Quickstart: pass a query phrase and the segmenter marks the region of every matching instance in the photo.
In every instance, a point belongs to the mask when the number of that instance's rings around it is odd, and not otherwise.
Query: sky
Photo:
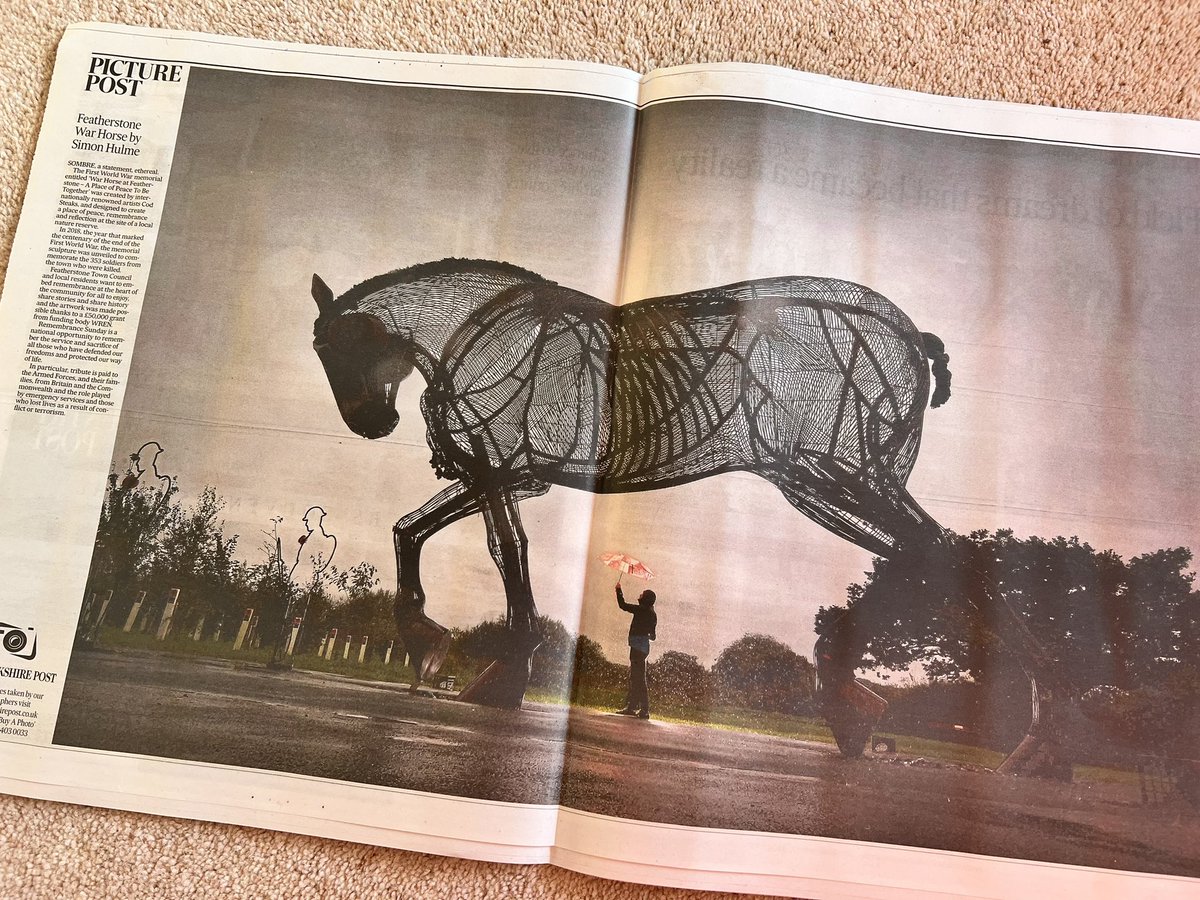
[[[361,280],[392,269],[449,256],[501,258],[608,301],[629,300],[778,274],[824,275],[868,284],[945,341],[954,378],[951,402],[926,414],[924,441],[908,488],[937,520],[958,531],[1009,526],[1019,534],[1071,535],[1127,555],[1197,542],[1197,358],[1200,167],[1195,160],[956,137],[843,120],[776,106],[709,100],[662,104],[643,111],[633,194],[628,191],[634,115],[623,105],[579,98],[389,87],[193,71],[113,459],[119,467],[147,439],[165,446],[160,468],[177,476],[185,500],[211,483],[226,500],[225,521],[250,559],[277,514],[286,543],[303,533],[302,514],[321,504],[342,565],[369,560],[394,587],[391,525],[438,490],[417,404],[423,385],[416,374],[402,386],[397,432],[372,443],[345,430],[311,344],[310,278],[315,271],[339,294]],[[615,575],[597,561],[606,549],[632,553],[654,569],[660,625],[656,650],[695,654],[705,665],[742,633],[767,632],[808,656],[816,607],[837,601],[870,564],[869,556],[810,523],[761,478],[738,472],[668,490],[598,498],[562,487],[523,503],[535,595],[541,611],[598,640],[612,658],[623,657],[628,619],[611,601]],[[429,540],[421,563],[431,616],[449,626],[467,626],[504,612],[503,591],[479,520],[469,518]]]
[[[1190,159],[951,136],[845,120],[765,104],[699,100],[651,106],[641,121],[624,295],[627,300],[788,273],[827,276],[865,284],[895,302],[917,325],[944,339],[953,375],[953,396],[944,407],[926,411],[922,446],[907,488],[936,520],[957,532],[1011,527],[1019,536],[1077,535],[1094,546],[1130,556],[1168,546],[1198,546],[1200,369],[1198,286],[1200,282],[1200,162]],[[662,634],[686,633],[689,645],[713,652],[746,629],[773,635],[810,655],[812,614],[820,604],[844,601],[846,584],[860,579],[871,557],[804,520],[774,490],[753,475],[739,473],[665,492],[604,498],[595,515],[664,574],[655,583]],[[588,606],[582,628],[588,633],[602,630],[611,617],[603,606]]]

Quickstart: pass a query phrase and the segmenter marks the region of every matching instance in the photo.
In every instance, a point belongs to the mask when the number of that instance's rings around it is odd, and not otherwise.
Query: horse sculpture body
[[[312,291],[320,309],[313,340],[346,425],[362,437],[380,438],[394,429],[396,386],[415,367],[428,383],[421,402],[436,472],[452,484],[395,525],[398,627],[420,679],[435,671],[446,651],[447,632],[425,615],[419,551],[427,538],[460,517],[484,515],[490,548],[505,583],[512,652],[472,694],[472,700],[519,707],[539,637],[518,502],[560,485],[601,493],[653,490],[733,471],[752,471],[776,485],[793,506],[831,531],[876,554],[889,555],[904,543],[940,536],[941,530],[904,488],[916,459],[933,362],[935,407],[949,397],[949,375],[942,341],[917,329],[895,305],[868,288],[831,278],[776,277],[613,306],[509,264],[474,260],[444,260],[392,272],[360,284],[337,299],[316,275]]]

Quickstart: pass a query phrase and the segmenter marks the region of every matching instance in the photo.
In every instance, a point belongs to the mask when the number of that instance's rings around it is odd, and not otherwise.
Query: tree
[[[156,541],[169,522],[180,514],[174,483],[164,492],[153,486],[139,486],[135,481],[128,487],[113,474],[109,478],[105,499],[100,515],[87,591],[112,589],[117,609],[127,609],[133,598],[128,595],[137,580],[146,576],[156,552]]]
[[[368,652],[377,655],[382,655],[388,643],[398,637],[393,611],[395,596],[393,592],[379,589],[362,590],[361,587],[351,592],[349,597],[343,600],[333,600],[327,614],[330,627],[337,627],[340,636],[353,635],[359,640],[364,636],[369,637]],[[315,629],[309,629],[310,640],[318,640],[321,633]]]
[[[542,643],[533,656],[530,684],[564,700],[569,694],[575,660],[577,637],[560,622],[545,616],[538,616],[538,628],[542,638]]]
[[[1157,684],[1180,666],[1194,666],[1196,594],[1192,591],[1191,554],[1186,548],[1166,549],[1125,561],[1111,551],[1098,551],[1075,537],[1017,539],[1010,530],[949,536],[947,545],[875,561],[864,583],[849,586],[847,607],[821,609],[816,625],[821,631],[849,609],[861,634],[867,668],[897,670],[919,661],[931,679],[970,679],[997,697],[1028,705],[1029,690],[1011,691],[1021,675],[1032,681],[1042,717],[1034,714],[1030,734],[1040,744],[1056,742],[1050,735],[1062,703],[1098,685],[1115,685],[1125,690]],[[1071,755],[1063,747],[1054,769]]]
[[[580,704],[620,702],[628,682],[629,667],[612,662],[606,657],[599,643],[583,634],[576,639],[573,678],[571,690],[571,702]]]
[[[723,650],[711,669],[722,701],[756,709],[793,713],[808,711],[812,698],[814,668],[809,661],[775,638],[760,634],[747,634]]]
[[[305,588],[295,583],[280,564],[277,555],[271,551],[267,558],[251,569],[251,590],[247,605],[255,610],[259,620],[258,631],[264,643],[272,647],[272,665],[278,664],[278,656],[282,653],[287,634],[290,630],[290,619],[296,616],[304,606]]]
[[[346,570],[340,570],[331,564],[329,568],[329,582],[351,599],[365,596],[375,589],[379,583],[376,566],[363,561]]]
[[[565,699],[569,694],[575,663],[577,640],[587,640],[578,638],[559,621],[540,615],[537,625],[543,641],[533,656],[530,684]],[[485,665],[493,660],[503,657],[510,645],[511,636],[504,617],[479,623],[471,628],[455,633],[449,663],[461,665],[470,660],[470,670],[477,673]]]
[[[648,673],[656,701],[660,698],[668,704],[679,706],[711,705],[714,689],[710,673],[701,665],[696,657],[677,651],[667,651],[658,659],[649,664]]]
[[[239,536],[226,536],[219,515],[224,503],[213,487],[207,486],[189,507],[176,502],[168,503],[169,511],[164,515],[158,533],[141,541],[142,559],[137,568],[139,579],[155,600],[171,588],[180,589],[180,606],[176,613],[176,632],[190,628],[201,619],[239,618],[252,579],[248,570],[234,558]]]
[[[1191,551],[1186,548],[1173,548],[1140,555],[1130,560],[1118,609],[1113,616],[1114,654],[1118,661],[1116,677],[1111,683],[1125,689],[1160,683],[1179,667],[1200,668],[1200,646],[1197,622],[1200,617],[1200,596],[1193,590],[1194,574],[1186,571],[1192,561]]]

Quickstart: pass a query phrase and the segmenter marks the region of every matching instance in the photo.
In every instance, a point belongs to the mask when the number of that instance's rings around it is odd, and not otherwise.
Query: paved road
[[[564,708],[534,704],[516,713],[445,700],[414,696],[399,686],[367,683],[316,673],[274,673],[260,666],[239,667],[225,661],[175,657],[163,654],[93,652],[76,654],[68,672],[55,743],[296,773],[445,794],[537,804],[556,803],[566,724]]]
[[[408,694],[398,687],[301,672],[282,674],[215,661],[146,653],[78,653],[68,675],[56,743],[293,772],[446,794],[527,803],[556,803],[561,773],[563,805],[628,818],[714,827],[813,834],[1128,869],[1200,876],[1200,821],[1192,814],[1141,808],[1132,787],[1088,784],[1059,785],[894,757],[845,762],[827,745],[704,727],[635,719],[538,703],[514,713]]]

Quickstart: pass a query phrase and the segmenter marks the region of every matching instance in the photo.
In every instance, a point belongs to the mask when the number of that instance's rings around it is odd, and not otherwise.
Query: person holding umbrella
[[[625,601],[619,577],[615,589],[619,609],[632,614],[628,637],[630,652],[629,686],[624,707],[616,712],[621,715],[633,715],[643,719],[649,719],[649,698],[647,674],[647,662],[650,650],[650,642],[656,639],[657,616],[654,608],[656,593],[649,589],[643,591],[634,605]],[[605,554],[602,558],[606,565],[618,569],[622,575],[628,573],[649,579],[653,576],[649,569],[636,560],[623,554]]]

